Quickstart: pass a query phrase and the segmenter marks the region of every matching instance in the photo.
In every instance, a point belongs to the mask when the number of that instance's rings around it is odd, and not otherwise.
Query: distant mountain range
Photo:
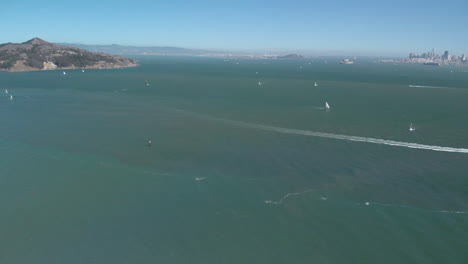
[[[279,56],[276,58],[281,59],[300,59],[305,58],[301,55],[295,54],[288,54],[283,56]]]
[[[223,54],[222,52],[212,51],[197,49],[190,49],[175,47],[150,47],[128,46],[123,46],[114,44],[110,45],[91,45],[71,43],[56,43],[60,45],[70,46],[93,52],[101,52],[118,55],[208,55]]]
[[[147,47],[112,45],[92,45],[65,43],[50,43],[39,38],[35,38],[22,43],[10,43],[0,44],[0,70],[13,72],[58,69],[69,69],[92,68],[96,69],[128,67],[137,65],[135,61],[119,55],[177,55],[200,56],[213,56],[226,57],[234,59],[297,59],[304,58],[299,54],[289,54],[284,56],[270,55],[252,55],[240,52],[236,54],[232,54],[224,51],[214,51],[198,49],[191,49],[175,47]]]
[[[62,69],[96,69],[119,68],[123,67],[136,66],[136,62],[128,58],[102,53],[91,52],[80,48],[61,45],[51,43],[38,38],[34,38],[30,40],[22,43],[10,43],[0,44],[0,70],[12,72],[27,71]]]

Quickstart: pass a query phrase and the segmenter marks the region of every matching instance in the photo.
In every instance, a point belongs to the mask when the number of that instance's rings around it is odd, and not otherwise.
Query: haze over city
[[[409,52],[423,52],[433,48],[440,52],[447,50],[454,54],[467,53],[468,34],[464,33],[468,20],[468,2],[463,0],[443,1],[377,1],[365,0],[358,3],[351,1],[237,1],[198,1],[194,2],[178,1],[148,1],[144,0],[128,1],[39,1],[3,2],[0,12],[3,21],[9,21],[1,26],[0,43],[11,42],[22,42],[37,36],[52,42],[94,44],[111,44],[145,46],[170,46],[222,50],[268,52],[291,51],[314,55],[352,55],[407,56]]]

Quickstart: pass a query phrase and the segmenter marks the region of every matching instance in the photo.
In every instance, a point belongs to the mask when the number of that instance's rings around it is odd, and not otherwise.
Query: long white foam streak
[[[464,153],[468,154],[468,149],[464,148],[459,148],[439,146],[405,142],[390,140],[366,137],[354,136],[321,132],[312,131],[278,127],[259,124],[244,122],[221,118],[214,117],[184,110],[178,109],[172,109],[175,111],[194,116],[204,119],[236,126],[280,133],[284,134],[288,134],[308,136],[334,139],[358,142],[370,143],[384,145],[416,149],[456,153]]]
[[[414,88],[426,88],[441,89],[450,89],[450,87],[446,87],[432,86],[415,85],[409,85],[409,87]]]
[[[365,137],[345,135],[328,133],[304,130],[285,128],[263,125],[230,120],[217,118],[211,118],[218,121],[231,124],[238,126],[263,130],[268,131],[276,132],[286,134],[291,134],[309,136],[342,140],[377,144],[416,149],[428,150],[445,152],[460,153],[468,153],[468,149],[464,148],[459,148],[439,146],[421,144],[382,139]]]

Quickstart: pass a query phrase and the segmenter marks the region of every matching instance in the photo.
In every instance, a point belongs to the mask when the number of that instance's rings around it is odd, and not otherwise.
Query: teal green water
[[[340,65],[330,58],[327,65],[322,60],[246,61],[182,57],[139,57],[141,67],[116,70],[69,71],[65,76],[59,71],[0,74],[0,264],[83,263],[115,264],[138,263],[467,263],[468,195],[468,152],[468,114],[468,68],[433,67],[404,64],[381,64],[363,60],[354,65]],[[3,92],[5,88],[15,97],[11,102]],[[328,112],[323,109],[326,100],[333,108]],[[383,144],[382,139],[396,141],[392,146]],[[407,130],[411,121],[417,129],[411,133]],[[360,136],[360,142],[351,141],[349,136]],[[145,143],[151,139],[154,145],[149,149]]]

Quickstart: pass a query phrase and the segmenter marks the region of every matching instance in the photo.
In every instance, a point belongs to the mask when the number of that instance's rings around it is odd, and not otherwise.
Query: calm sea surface
[[[468,67],[437,67],[403,64],[382,64],[358,60],[356,65],[339,65],[335,59],[285,60],[230,60],[182,57],[139,57],[140,67],[113,70],[57,71],[0,74],[0,264],[26,264],[235,263],[468,263]],[[411,122],[415,128],[414,132],[407,131]],[[324,111],[325,101],[333,109]],[[145,146],[152,139],[152,147]]]

